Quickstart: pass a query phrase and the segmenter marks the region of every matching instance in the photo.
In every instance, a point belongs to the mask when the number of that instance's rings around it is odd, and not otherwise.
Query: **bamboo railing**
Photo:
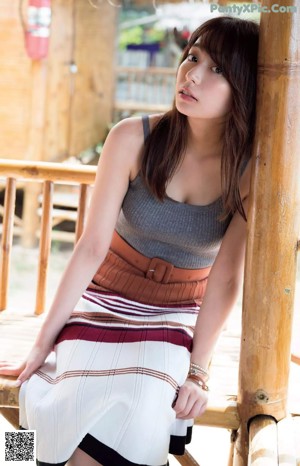
[[[34,181],[43,183],[43,200],[40,239],[40,246],[38,266],[38,276],[36,298],[35,313],[38,315],[42,313],[45,307],[47,275],[48,269],[52,227],[51,222],[52,218],[51,214],[53,201],[53,184],[57,182],[80,184],[79,208],[76,226],[76,242],[82,233],[87,207],[87,186],[93,183],[96,171],[96,167],[79,166],[70,167],[60,164],[54,164],[42,162],[29,162],[0,160],[0,176],[7,178],[3,219],[3,231],[1,247],[2,254],[0,284],[0,311],[7,307],[7,293],[8,289],[10,256],[13,236],[13,224],[16,188],[16,180]]]

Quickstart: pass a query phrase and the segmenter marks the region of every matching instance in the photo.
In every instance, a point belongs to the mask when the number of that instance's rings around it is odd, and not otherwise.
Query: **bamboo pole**
[[[294,435],[294,425],[292,417],[288,416],[280,421],[277,425],[278,441],[278,466],[297,466],[296,451],[296,444],[296,440]],[[297,442],[299,442],[300,438],[298,438]]]
[[[1,259],[0,282],[1,286],[0,291],[0,312],[7,308],[7,297],[9,278],[10,255],[11,251],[13,236],[14,211],[15,207],[16,193],[16,180],[13,178],[8,178],[6,184],[4,207],[3,222],[3,228],[1,246],[1,251],[2,255]]]
[[[207,426],[224,428],[233,430],[237,430],[240,425],[240,420],[237,408],[237,404],[235,400],[225,400],[221,398],[212,398],[209,402],[208,406],[205,412],[199,417],[194,420],[195,425]]]
[[[230,443],[230,448],[228,458],[227,466],[233,466],[234,462],[234,453],[235,441],[237,434],[237,430],[231,430]]]
[[[240,425],[239,429],[237,430],[234,442],[234,443],[233,466],[246,466],[247,462],[247,458],[245,458],[245,452],[248,452],[248,448],[249,436],[247,428],[246,427],[245,429],[243,425]]]
[[[297,188],[299,177],[299,155],[300,143],[299,130],[300,116],[298,111],[300,64],[297,54],[297,41],[300,46],[300,27],[296,15],[288,14],[283,18],[276,14],[264,14],[262,18],[259,63],[259,91],[258,100],[261,104],[258,110],[252,185],[252,193],[250,201],[249,230],[246,260],[243,309],[243,329],[241,354],[239,402],[242,413],[244,408],[252,416],[266,412],[280,419],[284,417],[290,354],[290,344],[296,265],[296,254],[298,230],[298,221],[296,213]],[[280,46],[269,46],[268,39],[276,31],[280,35]]]
[[[174,455],[174,456],[181,466],[200,466],[199,464],[187,450],[186,450],[184,455],[182,456]]]
[[[250,439],[248,466],[278,466],[277,430],[276,421],[269,416],[257,416],[251,421],[249,429],[249,441]]]
[[[38,277],[36,301],[35,314],[39,315],[44,312],[46,299],[46,293],[47,277],[51,239],[52,221],[53,187],[53,183],[49,181],[45,181],[43,191],[43,205],[41,223],[41,230],[40,247],[39,256]]]
[[[248,225],[249,230],[246,257],[243,305],[241,349],[239,375],[238,404],[244,439],[248,421],[253,417],[260,414],[269,414],[277,420],[282,419],[286,413],[287,385],[289,373],[292,320],[296,271],[296,258],[299,223],[296,207],[300,171],[299,166],[300,138],[299,130],[300,118],[299,106],[300,92],[299,80],[300,72],[299,54],[300,36],[300,26],[299,15],[290,13],[262,13],[260,29],[256,134],[254,144],[252,179]],[[286,0],[280,4],[295,6],[300,12],[300,0]],[[246,464],[248,445],[244,444],[239,454],[243,456],[241,464]],[[267,0],[264,5],[271,9],[272,1]]]

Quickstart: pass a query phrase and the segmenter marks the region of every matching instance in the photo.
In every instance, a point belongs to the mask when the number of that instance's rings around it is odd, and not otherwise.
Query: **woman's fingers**
[[[23,382],[29,378],[36,369],[37,364],[27,363],[18,364],[14,364],[6,362],[4,362],[0,364],[0,375],[13,376],[17,377],[17,381],[12,385],[16,386],[20,386]]]
[[[200,400],[197,400],[194,404],[191,410],[186,415],[176,416],[176,417],[181,419],[184,420],[193,419],[197,417],[199,417],[205,412],[207,405],[207,403]]]
[[[14,376],[18,376],[24,369],[25,365],[23,364],[14,364],[6,362],[0,364],[0,374],[3,375]]]
[[[51,351],[51,347],[42,349],[38,346],[34,346],[26,359],[23,363],[15,364],[4,361],[0,361],[0,375],[7,375],[16,376],[17,380],[14,384],[14,386],[19,386],[31,376],[44,362],[46,358]]]
[[[38,367],[34,366],[34,367],[31,365],[27,365],[20,375],[18,376],[18,380],[20,383],[21,384],[28,379],[29,379],[32,374],[36,371]]]
[[[191,419],[200,416],[205,411],[207,404],[207,394],[199,387],[193,382],[188,381],[179,389],[178,397],[174,409],[176,413],[176,417],[182,419]]]
[[[178,395],[175,405],[173,408],[177,414],[177,415],[183,411],[188,401],[189,395],[189,390],[187,386],[185,385],[183,385],[180,389]]]

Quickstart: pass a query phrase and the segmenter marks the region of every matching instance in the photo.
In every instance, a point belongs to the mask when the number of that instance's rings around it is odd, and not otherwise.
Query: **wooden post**
[[[78,213],[75,232],[75,244],[76,244],[80,237],[83,231],[86,218],[87,214],[87,205],[88,185],[84,184],[80,184],[79,200]]]
[[[45,103],[47,71],[47,59],[38,61],[32,61],[32,77],[31,116],[31,120],[28,151],[26,159],[35,161],[42,160],[43,143],[44,133],[45,119],[44,115],[45,111]],[[36,243],[36,233],[38,226],[38,217],[37,213],[38,203],[38,195],[40,191],[40,186],[35,184],[27,184],[24,190],[23,221],[22,244],[26,247],[33,247]]]
[[[2,239],[1,244],[1,258],[0,281],[0,311],[6,310],[7,305],[7,295],[9,279],[10,258],[10,254],[12,245],[13,235],[13,231],[14,215],[16,195],[16,180],[13,178],[8,178],[7,180],[5,194],[5,202],[4,207]]]
[[[45,308],[47,280],[49,259],[51,244],[52,216],[53,194],[53,182],[45,180],[43,190],[43,205],[41,223],[41,232],[39,256],[38,278],[36,299],[35,314],[39,315],[44,312]]]
[[[300,42],[300,0],[284,0],[279,4],[298,8],[298,13],[262,13],[261,17],[258,68],[258,101],[256,132],[254,144],[252,180],[248,226],[249,230],[246,256],[243,307],[241,348],[239,378],[238,405],[241,421],[241,428],[246,433],[248,420],[259,414],[269,414],[279,421],[286,415],[287,386],[289,373],[291,336],[296,268],[297,241],[299,233],[299,220],[296,209],[297,192],[299,183],[300,123],[300,114],[299,110],[300,90],[299,82],[300,70],[299,48]],[[242,460],[241,464],[247,464],[247,445],[244,444],[241,452]],[[271,0],[266,0],[263,5],[271,9],[272,4]]]

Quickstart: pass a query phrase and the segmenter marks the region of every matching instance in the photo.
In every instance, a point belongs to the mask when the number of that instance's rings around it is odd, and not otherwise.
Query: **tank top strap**
[[[142,118],[143,127],[144,135],[144,142],[150,133],[150,127],[149,116],[147,115],[143,115]]]

